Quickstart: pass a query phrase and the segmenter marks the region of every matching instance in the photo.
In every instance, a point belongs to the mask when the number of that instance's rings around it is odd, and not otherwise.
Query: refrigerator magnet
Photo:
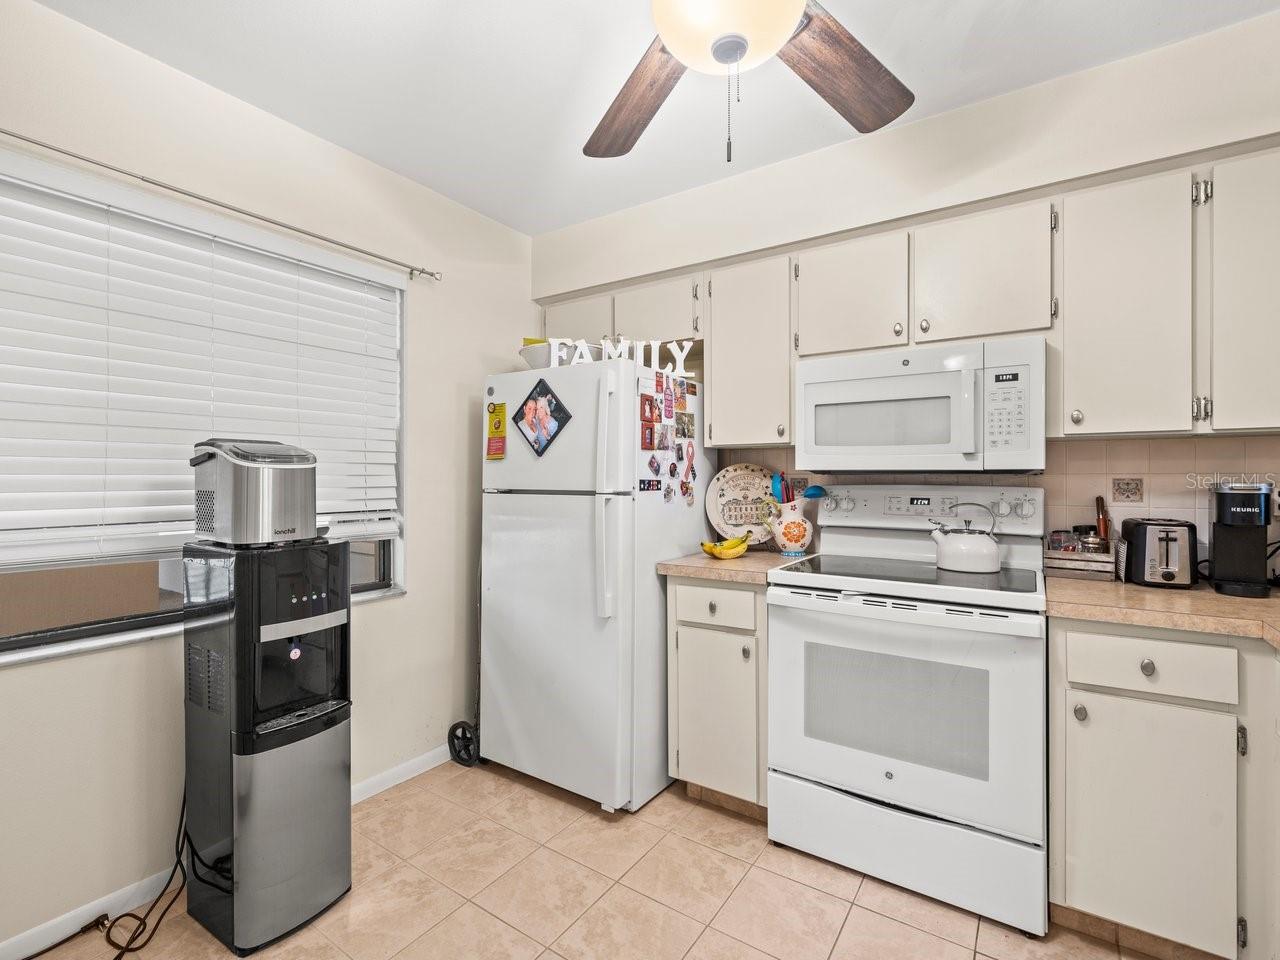
[[[539,380],[513,416],[512,421],[538,457],[542,456],[571,419],[572,415],[555,394],[544,378]]]
[[[658,413],[656,396],[641,393],[640,398],[640,421],[650,423],[657,422],[660,418]]]
[[[672,424],[663,424],[655,425],[657,432],[656,450],[670,450],[672,447],[673,436],[672,435]]]
[[[670,482],[664,485],[663,494],[665,502],[670,503],[674,498],[674,487]]]
[[[660,476],[661,470],[661,464],[655,453],[649,457],[648,466],[654,477]]]
[[[677,413],[681,413],[687,411],[687,393],[685,380],[676,380],[674,388],[674,408]]]
[[[506,447],[506,404],[490,402],[487,407],[486,461],[499,461],[505,459]]]
[[[642,423],[640,433],[641,442],[640,445],[642,450],[655,450],[656,434],[654,423]]]
[[[675,434],[677,438],[689,440],[693,439],[695,435],[695,418],[693,413],[685,412],[678,412],[674,415],[675,427]]]
[[[673,417],[674,411],[674,392],[669,382],[663,390],[663,418],[669,420]]]
[[[661,488],[661,481],[657,479],[647,478],[643,478],[638,481],[640,491],[649,492],[658,492]]]

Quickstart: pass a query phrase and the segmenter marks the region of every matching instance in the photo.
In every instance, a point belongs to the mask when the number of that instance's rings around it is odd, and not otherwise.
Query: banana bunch
[[[703,552],[718,559],[733,559],[739,557],[745,553],[749,544],[750,534],[716,542],[703,541],[701,545]]]

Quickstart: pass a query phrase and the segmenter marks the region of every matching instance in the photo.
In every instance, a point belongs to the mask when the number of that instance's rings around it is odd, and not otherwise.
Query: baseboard
[[[167,869],[107,895],[0,943],[0,960],[20,960],[70,935],[101,914],[107,914],[112,917],[150,902],[162,889],[171,872]],[[84,933],[85,938],[102,938],[99,932]]]
[[[112,917],[151,901],[162,888],[170,872],[166,870],[116,891],[0,943],[0,960],[19,960],[73,933],[95,917],[105,913]],[[352,804],[359,802],[450,760],[447,744],[442,745],[352,786]]]
[[[425,753],[358,783],[352,785],[352,804],[357,803],[448,761],[450,757],[447,744],[443,744]]]

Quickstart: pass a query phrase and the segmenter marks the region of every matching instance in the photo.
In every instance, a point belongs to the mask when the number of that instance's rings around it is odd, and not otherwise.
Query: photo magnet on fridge
[[[677,412],[674,416],[676,437],[680,439],[692,439],[695,434],[695,417],[693,413],[685,412]]]
[[[642,479],[639,480],[639,490],[647,492],[658,492],[661,488],[661,481],[657,479]]]
[[[640,394],[640,418],[642,422],[657,422],[660,418],[658,410],[656,398],[650,394]]]
[[[670,450],[672,446],[672,424],[664,424],[657,425],[657,442],[656,449],[661,450]]]
[[[641,423],[640,438],[640,445],[642,450],[655,450],[655,425],[651,423]]]
[[[544,379],[540,379],[512,417],[512,421],[538,457],[542,456],[571,419],[571,414],[558,398]]]

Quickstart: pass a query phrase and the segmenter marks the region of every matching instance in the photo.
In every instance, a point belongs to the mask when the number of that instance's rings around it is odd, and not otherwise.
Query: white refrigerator
[[[606,809],[636,809],[669,784],[667,753],[665,586],[654,564],[692,551],[707,534],[705,493],[715,465],[702,447],[702,397],[699,385],[621,359],[489,376],[482,399],[487,418],[483,468],[481,615],[480,755],[598,802]]]

